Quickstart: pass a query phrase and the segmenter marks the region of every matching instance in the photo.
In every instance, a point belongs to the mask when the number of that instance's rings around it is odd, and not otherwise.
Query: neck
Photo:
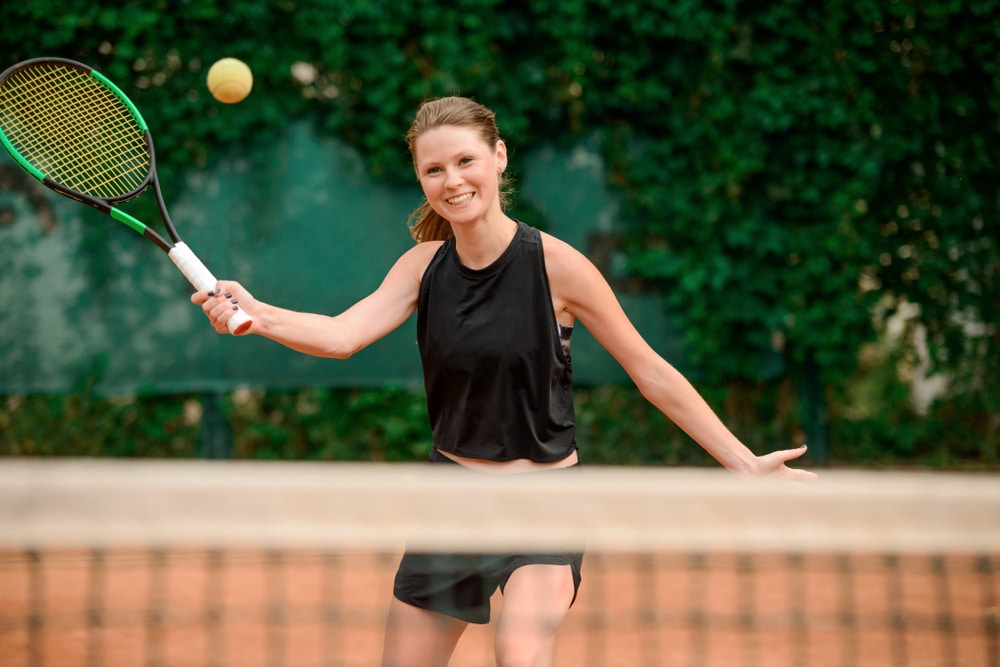
[[[456,243],[456,250],[463,265],[471,269],[480,269],[490,265],[508,248],[516,233],[518,224],[512,219],[504,215],[498,221],[482,221],[469,226],[453,226]]]

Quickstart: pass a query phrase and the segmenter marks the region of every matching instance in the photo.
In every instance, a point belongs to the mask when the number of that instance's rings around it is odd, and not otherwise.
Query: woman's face
[[[427,201],[436,212],[454,225],[482,220],[494,213],[502,213],[498,196],[499,178],[507,164],[506,146],[500,141],[492,148],[476,129],[471,127],[446,125],[425,132],[415,141],[415,169]]]

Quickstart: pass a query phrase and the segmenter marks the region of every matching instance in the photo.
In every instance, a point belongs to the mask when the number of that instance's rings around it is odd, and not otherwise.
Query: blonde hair
[[[425,132],[444,126],[456,126],[476,128],[490,147],[495,149],[500,138],[494,112],[468,98],[454,96],[425,101],[418,110],[406,136],[408,146],[415,164],[417,139]],[[410,215],[407,223],[411,236],[417,243],[434,240],[445,240],[454,235],[450,222],[441,216],[426,201]],[[499,177],[498,193],[501,207],[505,210],[509,207],[512,188],[505,171]]]

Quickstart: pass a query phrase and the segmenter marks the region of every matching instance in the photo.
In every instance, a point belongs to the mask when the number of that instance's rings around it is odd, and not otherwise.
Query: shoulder
[[[406,276],[420,282],[427,268],[444,243],[441,241],[426,241],[417,244],[402,254],[396,261],[390,271],[390,275]]]
[[[587,256],[566,242],[545,232],[539,232],[541,238],[543,251],[546,267],[551,279],[559,279],[582,278],[598,270]]]
[[[447,242],[439,240],[435,240],[431,241],[424,241],[416,244],[403,255],[405,256],[410,255],[416,257],[432,257]]]
[[[545,266],[554,307],[557,313],[566,312],[582,319],[586,325],[595,313],[613,306],[615,298],[606,280],[599,270],[587,256],[566,242],[549,234],[541,232]]]
[[[404,261],[411,264],[427,266],[444,244],[445,241],[426,241],[418,243],[408,250],[401,256],[399,261]]]

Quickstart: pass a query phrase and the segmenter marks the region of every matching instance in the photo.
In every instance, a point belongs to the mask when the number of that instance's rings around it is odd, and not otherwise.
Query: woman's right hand
[[[228,334],[227,322],[237,311],[242,310],[253,319],[257,303],[253,296],[241,285],[235,281],[224,281],[220,280],[212,291],[197,291],[190,297],[193,304],[201,306],[204,313],[218,333]],[[254,324],[244,333],[254,333]]]

